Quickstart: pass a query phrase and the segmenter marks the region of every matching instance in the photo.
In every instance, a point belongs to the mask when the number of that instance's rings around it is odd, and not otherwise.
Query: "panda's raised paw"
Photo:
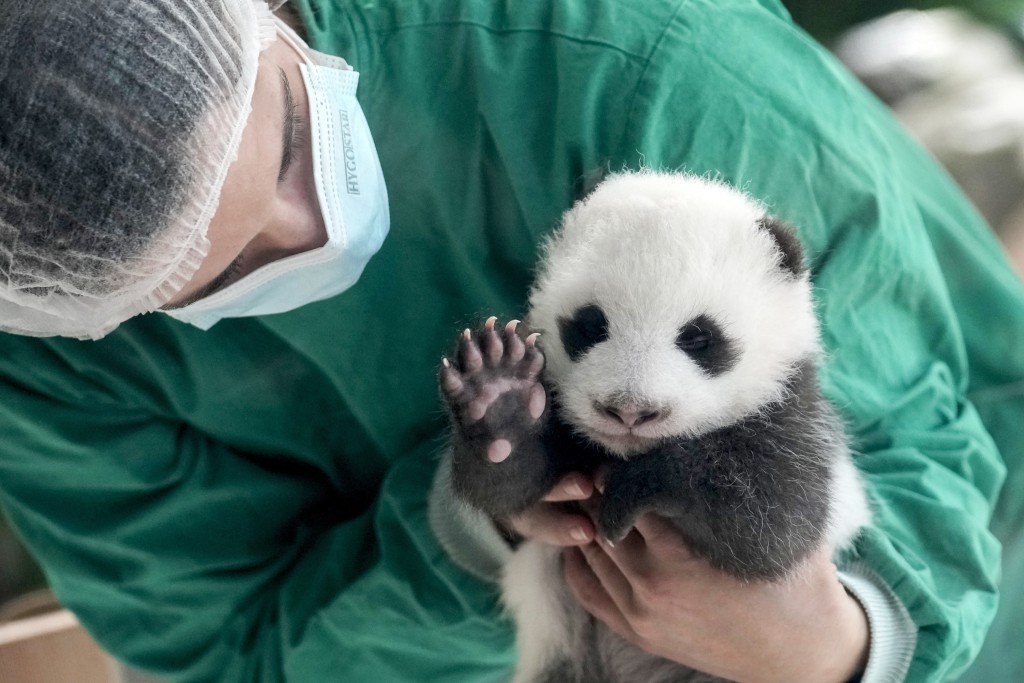
[[[440,389],[451,409],[453,419],[464,435],[479,443],[480,438],[487,441],[486,458],[492,462],[501,462],[509,456],[518,437],[543,415],[547,402],[546,392],[539,380],[545,357],[536,345],[537,333],[523,337],[518,328],[520,321],[512,320],[500,331],[495,329],[496,318],[491,316],[475,334],[467,328],[458,338],[455,362],[443,358],[439,374]]]

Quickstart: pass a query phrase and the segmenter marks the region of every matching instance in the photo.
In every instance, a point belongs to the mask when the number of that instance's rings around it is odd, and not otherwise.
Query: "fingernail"
[[[581,498],[585,495],[581,487],[578,482],[574,481],[565,485],[563,489],[568,495]]]
[[[576,526],[571,529],[570,533],[570,537],[575,541],[580,542],[584,542],[588,540],[588,537],[585,531],[580,526]]]

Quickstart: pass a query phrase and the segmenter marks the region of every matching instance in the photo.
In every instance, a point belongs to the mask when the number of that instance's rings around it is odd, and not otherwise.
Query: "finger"
[[[593,523],[584,515],[569,513],[552,504],[542,503],[534,506],[522,514],[505,521],[505,525],[524,537],[538,540],[549,545],[566,546],[574,546],[589,543],[594,539],[595,531]]]
[[[590,497],[593,492],[593,484],[590,479],[580,474],[568,474],[543,498],[544,501],[553,502],[560,502],[584,500]]]
[[[634,524],[634,528],[652,556],[658,558],[670,555],[675,559],[690,559],[694,556],[680,536],[678,530],[665,518],[657,515],[648,513],[638,517]]]
[[[613,541],[599,534],[598,542],[615,565],[633,584],[654,578],[659,571],[669,567],[677,567],[679,563],[693,558],[692,554],[682,540],[677,530],[666,518],[650,513],[645,513],[636,518],[632,527],[623,538]]]
[[[625,615],[634,613],[635,601],[633,589],[628,579],[606,551],[596,543],[583,546],[581,549],[588,564],[621,613]]]
[[[638,640],[625,616],[605,589],[579,549],[574,548],[567,551],[564,556],[564,577],[572,593],[587,612],[604,623],[616,633],[627,640],[634,643]]]
[[[635,530],[631,530],[625,537],[613,545],[606,539],[600,536],[597,541],[607,557],[627,580],[631,586],[637,582],[645,580],[650,574],[650,569],[653,565],[652,557],[643,539]]]

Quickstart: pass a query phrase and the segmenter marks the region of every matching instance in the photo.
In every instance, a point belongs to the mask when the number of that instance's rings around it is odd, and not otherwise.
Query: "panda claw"
[[[506,350],[506,362],[509,364],[515,364],[522,360],[525,355],[526,350],[526,346],[521,337],[515,332],[514,328],[510,330],[508,326],[506,328],[506,338],[505,342]]]
[[[609,547],[614,548],[616,543],[622,541],[632,528],[632,522],[609,515],[602,511],[598,524],[599,535]]]
[[[481,334],[481,345],[485,358],[486,363],[489,368],[494,368],[500,364],[504,353],[504,346],[500,337],[493,329],[493,318],[488,321],[491,325],[485,327]]]
[[[525,350],[524,358],[517,373],[518,377],[522,379],[533,380],[539,377],[541,371],[544,365],[544,356],[536,346],[528,344]]]
[[[474,372],[483,368],[483,359],[479,345],[473,338],[471,333],[468,328],[463,334],[459,346],[459,363],[462,369],[466,372]]]
[[[466,329],[458,335],[455,359],[442,358],[438,379],[441,391],[449,403],[454,421],[475,435],[490,435],[490,444],[477,451],[477,456],[493,463],[502,462],[511,454],[511,441],[503,435],[513,425],[525,430],[533,429],[532,425],[543,417],[547,406],[547,394],[538,379],[544,364],[544,353],[535,345],[540,333],[534,333],[525,338],[517,331],[520,321],[514,320],[499,328],[496,316],[491,316],[475,331]]]
[[[443,390],[451,399],[461,394],[464,388],[464,384],[459,373],[451,364],[447,358],[442,358],[442,368],[440,372],[440,383]]]

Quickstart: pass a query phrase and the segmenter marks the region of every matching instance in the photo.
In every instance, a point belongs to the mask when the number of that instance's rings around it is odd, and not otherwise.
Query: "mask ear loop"
[[[267,3],[271,11],[275,11],[284,4],[288,0],[267,0]]]
[[[292,28],[279,18],[274,16],[275,28],[275,38],[283,40],[288,45],[299,54],[304,64],[309,65],[314,65],[315,63],[311,58],[309,53],[310,49]]]

